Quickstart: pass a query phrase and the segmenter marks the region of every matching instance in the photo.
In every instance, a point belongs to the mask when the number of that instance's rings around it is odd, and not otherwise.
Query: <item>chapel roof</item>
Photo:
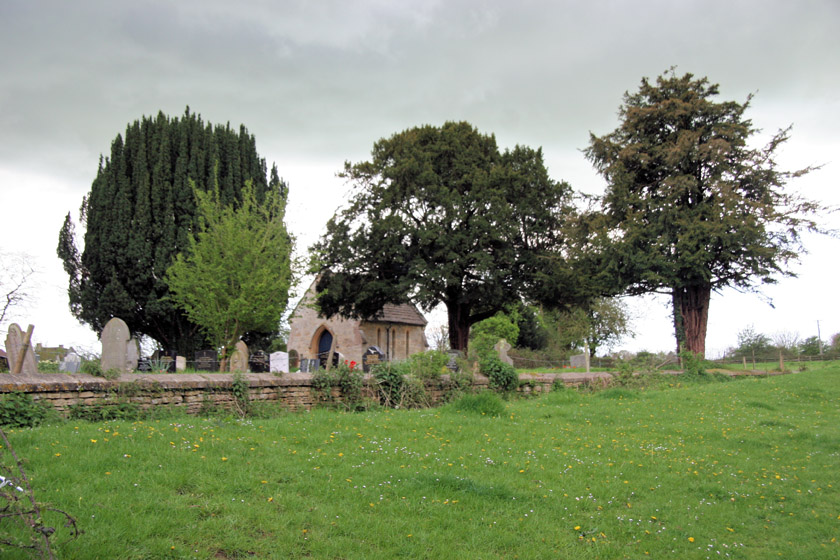
[[[396,323],[421,326],[425,327],[427,321],[414,305],[408,304],[402,304],[398,305],[392,304],[385,304],[380,312],[372,318],[368,320],[372,322]]]

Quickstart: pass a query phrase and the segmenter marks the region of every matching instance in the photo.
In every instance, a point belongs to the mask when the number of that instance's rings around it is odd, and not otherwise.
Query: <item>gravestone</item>
[[[264,373],[268,372],[270,368],[269,357],[265,352],[258,350],[251,354],[249,361],[250,371],[256,373]]]
[[[130,338],[130,332],[126,323],[121,319],[114,317],[108,321],[103,329],[100,337],[102,346],[102,350],[100,362],[101,368],[103,372],[115,369],[122,372],[126,370],[128,359],[128,346]]]
[[[299,369],[301,373],[309,373],[309,360],[305,358],[301,358],[303,359],[300,359],[300,367]]]
[[[25,334],[16,323],[11,323],[5,343],[7,358],[10,372],[15,372],[18,363],[21,358],[21,351],[24,350],[24,344]],[[32,346],[31,339],[25,344],[25,352],[22,358],[22,362],[19,366],[21,375],[37,374],[37,364]],[[35,328],[30,325],[30,330]],[[26,331],[31,333],[29,329]]]
[[[80,369],[81,357],[77,354],[73,352],[69,352],[65,357],[59,364],[59,372],[64,373],[72,373],[70,374],[78,373]]]
[[[241,340],[236,343],[235,349],[231,355],[230,360],[230,366],[229,370],[231,373],[236,372],[247,372],[248,370],[249,351],[247,345]]]
[[[219,368],[216,351],[208,349],[209,350],[200,350],[195,353],[195,369],[199,371],[207,371],[216,372]]]
[[[279,351],[270,354],[270,373],[289,373],[289,354],[285,352]]]
[[[300,367],[300,358],[299,353],[293,349],[288,352],[289,367],[291,371],[291,369],[296,369]]]
[[[140,355],[139,343],[137,339],[132,337],[128,342],[126,348],[126,356],[125,371],[131,372],[137,369]]]
[[[364,373],[369,373],[372,366],[385,362],[385,354],[376,346],[370,346],[362,356],[362,365]]]
[[[574,355],[570,356],[570,366],[573,368],[580,368],[585,367],[585,354]]]
[[[182,372],[186,370],[187,363],[186,358],[187,357],[181,356],[176,356],[176,371],[178,372]]]
[[[458,350],[451,350],[448,352],[449,360],[446,366],[452,373],[457,372],[459,369],[457,362],[458,359],[462,357],[462,352]]]
[[[509,357],[507,353],[512,347],[505,339],[500,339],[494,347],[499,356],[499,359],[506,364],[513,365],[513,359]]]

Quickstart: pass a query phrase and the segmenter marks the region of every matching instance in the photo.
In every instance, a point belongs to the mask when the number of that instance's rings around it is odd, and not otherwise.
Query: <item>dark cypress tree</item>
[[[112,143],[109,157],[101,160],[91,190],[82,202],[81,221],[86,227],[83,252],[79,253],[74,244],[74,225],[68,214],[59,236],[58,253],[70,278],[68,292],[71,311],[78,320],[99,332],[110,318],[119,317],[126,321],[132,333],[148,335],[164,347],[188,356],[203,343],[198,328],[170,303],[163,278],[175,255],[187,249],[189,233],[196,223],[196,210],[192,185],[204,190],[219,185],[224,200],[230,205],[241,200],[241,185],[250,179],[261,199],[269,189],[285,189],[274,168],[269,179],[265,162],[257,153],[255,140],[245,127],[213,126],[187,108],[182,118],[170,118],[160,112],[155,118],[145,117],[128,125],[124,137],[118,134]]]

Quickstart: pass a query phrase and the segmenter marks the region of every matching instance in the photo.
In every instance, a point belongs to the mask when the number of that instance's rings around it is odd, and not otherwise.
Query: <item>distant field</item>
[[[840,558],[840,366],[836,362],[787,376],[708,383],[675,382],[673,387],[643,391],[616,388],[594,393],[563,390],[535,399],[510,401],[500,417],[443,409],[346,413],[324,410],[260,420],[182,418],[149,422],[72,423],[6,432],[25,462],[38,498],[74,514],[85,534],[58,550],[60,558],[639,558]],[[18,558],[15,552],[1,551],[2,558]]]

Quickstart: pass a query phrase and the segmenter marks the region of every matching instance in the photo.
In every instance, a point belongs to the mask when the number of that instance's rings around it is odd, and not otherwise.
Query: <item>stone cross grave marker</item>
[[[513,365],[513,359],[508,356],[507,352],[512,348],[511,344],[504,339],[500,339],[496,344],[494,348],[498,354],[501,361],[509,365]]]
[[[69,373],[74,374],[79,372],[80,368],[81,361],[81,357],[77,354],[73,352],[69,352],[65,357],[59,364],[59,371],[62,373]]]
[[[7,358],[9,365],[9,370],[13,373],[17,372],[23,375],[28,375],[37,374],[37,364],[31,342],[31,331],[35,328],[31,325],[25,334],[17,323],[11,323],[5,343]],[[27,334],[30,336],[27,341]]]
[[[230,358],[230,372],[247,372],[248,370],[249,351],[247,345],[241,340],[236,343],[235,349]]]
[[[289,354],[285,352],[279,351],[270,354],[270,373],[289,373]]]

